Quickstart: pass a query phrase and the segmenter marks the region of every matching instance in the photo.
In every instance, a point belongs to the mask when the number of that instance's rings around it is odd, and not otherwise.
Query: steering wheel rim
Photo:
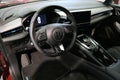
[[[59,6],[53,5],[55,6],[48,6],[41,9],[34,14],[31,20],[30,25],[30,30],[29,28],[30,32],[29,30],[30,34],[30,37],[33,43],[35,48],[41,53],[46,54],[48,56],[56,56],[61,55],[69,51],[72,47],[73,46],[76,39],[76,33],[77,35],[76,28],[76,24],[74,18],[70,12],[66,9],[60,6]],[[49,53],[48,51],[48,53],[42,50],[42,49],[38,44],[36,40],[36,38],[35,34],[36,34],[34,29],[35,27],[35,23],[37,18],[39,14],[44,12],[48,10],[54,10],[57,9],[64,12],[67,16],[67,17],[71,22],[71,26],[73,26],[73,28],[70,28],[73,30],[72,34],[73,32],[73,37],[71,42],[69,46],[66,48],[64,52],[58,53]],[[55,25],[58,25],[59,27],[59,25],[67,27],[64,25],[55,23],[57,24]]]

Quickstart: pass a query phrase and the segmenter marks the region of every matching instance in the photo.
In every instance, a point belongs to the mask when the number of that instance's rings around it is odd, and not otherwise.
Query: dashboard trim
[[[3,38],[3,42],[8,42],[18,40],[23,38],[27,36],[29,34],[27,32],[23,31],[23,32],[13,36],[5,38]]]
[[[1,29],[0,28],[0,33],[1,33],[11,30],[15,28],[17,28],[21,26],[22,26],[22,18],[18,18],[14,20],[0,27]]]
[[[104,19],[109,17],[112,16],[112,13],[107,13],[109,14],[103,14],[105,15],[100,14],[93,16],[91,16],[91,22],[90,23],[92,24]],[[94,19],[94,17],[95,17],[95,18]]]
[[[73,10],[69,11],[72,12],[70,13],[77,12],[90,11],[91,11],[91,16],[102,12],[113,10],[113,8],[111,7],[100,7],[98,8],[86,9],[77,10]]]

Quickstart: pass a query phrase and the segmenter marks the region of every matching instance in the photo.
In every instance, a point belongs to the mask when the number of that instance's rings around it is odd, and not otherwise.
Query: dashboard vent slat
[[[13,29],[3,33],[1,33],[2,38],[3,38],[9,37],[20,33],[24,30],[23,29],[22,27],[18,27],[18,28]]]

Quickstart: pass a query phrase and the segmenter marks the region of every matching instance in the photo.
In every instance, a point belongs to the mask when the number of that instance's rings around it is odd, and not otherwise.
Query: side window
[[[113,3],[118,4],[120,4],[120,0],[113,0]]]

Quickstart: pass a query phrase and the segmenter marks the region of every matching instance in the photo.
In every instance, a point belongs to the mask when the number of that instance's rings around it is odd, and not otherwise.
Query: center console
[[[92,38],[88,36],[83,34],[84,35],[79,35],[77,38],[76,43],[75,43],[79,49],[76,49],[79,51],[80,50],[81,55],[82,53],[82,57],[88,59],[88,60],[93,62],[101,66],[108,66],[112,65],[112,64],[117,62],[117,60],[108,53],[102,46],[93,39]]]

